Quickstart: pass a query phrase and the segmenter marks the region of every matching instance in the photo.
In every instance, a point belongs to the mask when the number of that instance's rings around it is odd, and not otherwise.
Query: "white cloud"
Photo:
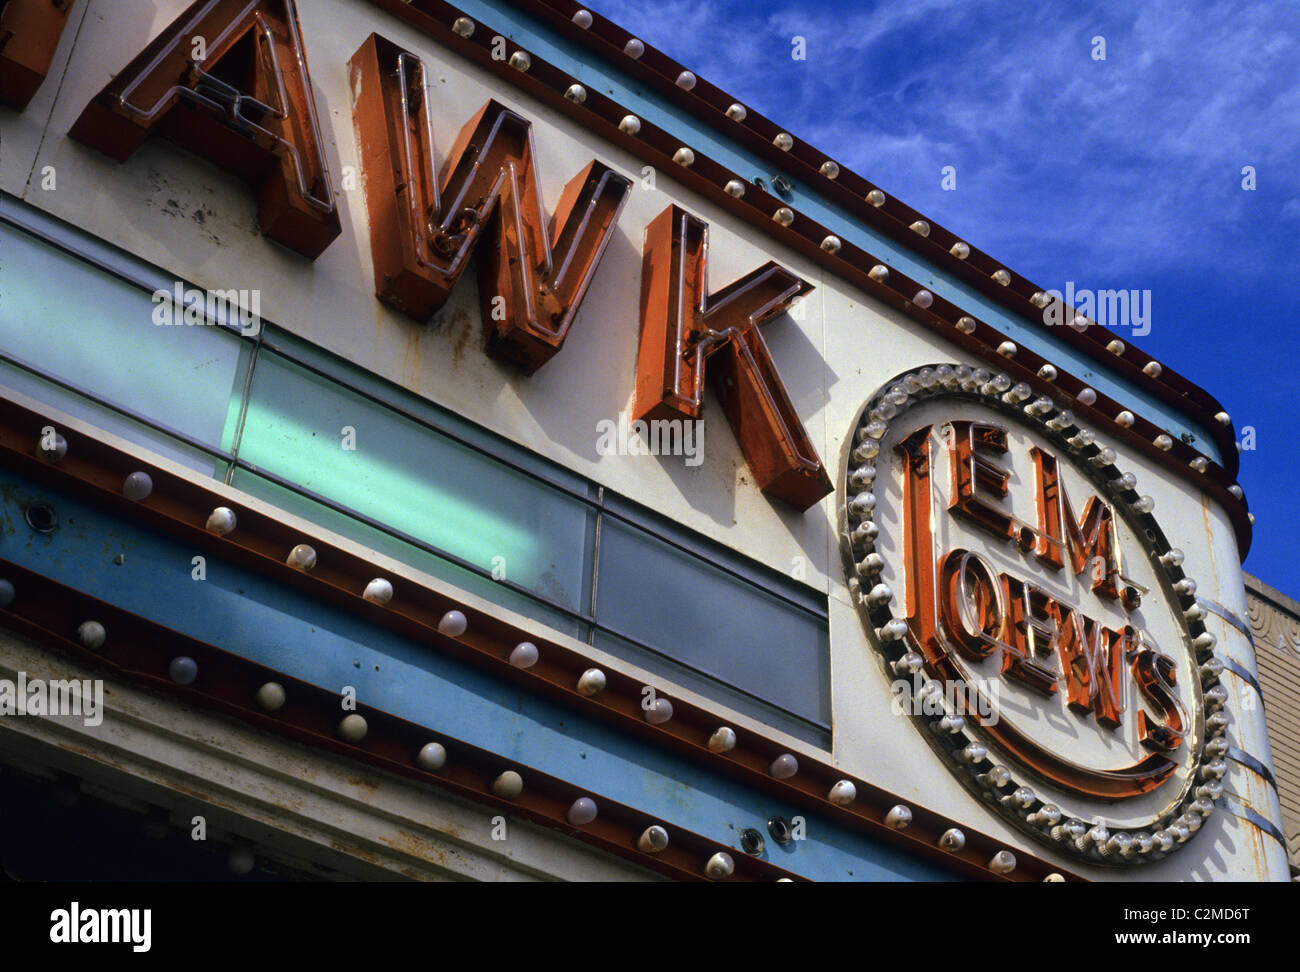
[[[930,0],[865,8],[858,4],[828,3],[814,7],[788,0],[757,6],[740,2],[671,0],[648,9],[612,0],[609,15],[817,147],[1017,268],[1050,266],[1057,275],[1151,273],[1190,260],[1208,262],[1242,244],[1240,221],[1258,219],[1255,194],[1240,191],[1241,166],[1256,165],[1261,185],[1295,184],[1300,141],[1300,12],[1289,4],[1263,7],[1225,0],[1191,9],[1177,0],[1082,10],[1044,6],[1018,8],[975,0]],[[958,169],[958,192],[940,190],[940,168],[951,163]],[[808,61],[790,62],[790,37],[807,38]],[[1106,61],[1089,58],[1096,34],[1106,39]]]

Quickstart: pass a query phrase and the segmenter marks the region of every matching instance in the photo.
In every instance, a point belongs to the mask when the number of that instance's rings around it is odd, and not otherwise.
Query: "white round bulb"
[[[447,757],[447,753],[444,746],[436,742],[429,742],[422,747],[417,755],[417,762],[419,766],[427,771],[437,771],[445,765]]]
[[[343,718],[338,725],[338,734],[345,740],[351,742],[358,742],[365,738],[368,731],[368,724],[364,717],[356,713],[351,713]]]
[[[644,712],[644,716],[647,722],[654,725],[659,725],[665,723],[671,719],[673,714],[673,706],[669,700],[659,696]]]
[[[581,695],[590,697],[597,694],[606,687],[606,676],[599,668],[591,668],[584,671],[577,682],[577,690]]]
[[[597,816],[597,805],[591,798],[583,796],[574,801],[567,813],[567,821],[574,826],[583,826],[595,820]]]
[[[286,692],[281,684],[274,682],[267,682],[260,686],[255,695],[255,701],[258,707],[266,712],[275,712],[282,708],[286,701]]]
[[[657,825],[652,825],[643,832],[638,840],[638,848],[644,853],[659,853],[669,845],[669,835],[664,827]]]
[[[205,524],[205,529],[209,532],[219,536],[225,536],[233,532],[237,524],[237,517],[233,510],[227,507],[217,507],[212,510]]]
[[[438,624],[438,632],[451,637],[458,637],[467,631],[468,623],[465,615],[460,610],[450,610],[445,613]]]
[[[313,548],[306,544],[297,544],[290,552],[285,562],[292,568],[305,572],[313,569],[317,561],[317,555]]]
[[[708,744],[709,749],[715,753],[723,753],[731,751],[735,747],[737,739],[736,734],[730,727],[723,726],[715,730],[710,737]]]
[[[796,775],[798,771],[798,764],[796,758],[792,755],[787,753],[777,757],[769,766],[769,774],[775,779],[788,779]]]
[[[516,668],[527,669],[536,664],[539,658],[539,651],[533,643],[525,641],[515,646],[509,657],[509,663]]]
[[[730,876],[734,871],[734,862],[730,855],[724,852],[719,852],[712,855],[706,865],[706,875],[713,880],[721,880]]]
[[[106,640],[106,630],[101,623],[91,620],[82,623],[78,628],[78,639],[85,648],[95,651],[103,647]]]
[[[828,796],[829,801],[840,806],[846,806],[852,803],[856,798],[857,793],[855,785],[850,780],[840,780],[833,785]]]
[[[153,485],[151,477],[143,471],[137,471],[130,474],[125,478],[122,489],[123,495],[128,499],[134,501],[142,501],[148,497],[152,491]]]
[[[516,771],[508,770],[499,775],[493,782],[492,787],[494,794],[503,799],[513,800],[522,793],[523,785],[522,777]]]

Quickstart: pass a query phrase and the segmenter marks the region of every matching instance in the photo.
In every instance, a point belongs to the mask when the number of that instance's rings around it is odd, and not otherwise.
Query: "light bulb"
[[[567,813],[567,821],[574,826],[583,826],[592,822],[597,816],[597,805],[591,798],[583,796],[574,801]]]
[[[217,507],[212,510],[205,524],[205,529],[209,532],[219,536],[225,536],[233,532],[237,524],[237,518],[233,510],[227,507]]]
[[[286,560],[287,565],[302,572],[310,571],[316,564],[317,558],[316,553],[312,547],[306,544],[297,544],[290,552]]]
[[[792,755],[787,753],[777,757],[769,766],[769,774],[776,779],[789,779],[798,773],[798,764],[796,758]]]
[[[255,702],[259,708],[266,712],[275,712],[282,708],[286,701],[286,692],[281,684],[274,682],[268,682],[261,685],[255,695]]]
[[[533,643],[525,641],[515,646],[509,657],[509,663],[516,668],[527,669],[536,664],[539,658],[539,651]]]
[[[446,764],[447,754],[445,747],[436,742],[429,742],[424,745],[417,754],[417,762],[420,767],[428,771],[437,771]]]
[[[198,673],[198,666],[193,658],[186,656],[179,656],[171,660],[168,670],[169,676],[174,682],[180,685],[190,685],[196,680]]]
[[[351,713],[343,718],[338,725],[338,734],[345,740],[351,742],[360,742],[368,732],[368,724],[364,717],[356,713]]]
[[[731,727],[721,726],[712,733],[708,742],[708,748],[715,753],[723,753],[731,751],[735,747],[737,739],[736,734]]]
[[[465,614],[458,610],[450,610],[443,615],[438,624],[438,632],[451,637],[459,637],[467,630],[468,624]]]
[[[148,497],[152,491],[153,485],[151,477],[143,471],[137,471],[130,474],[125,478],[122,489],[122,494],[128,499],[134,501],[142,501]]]

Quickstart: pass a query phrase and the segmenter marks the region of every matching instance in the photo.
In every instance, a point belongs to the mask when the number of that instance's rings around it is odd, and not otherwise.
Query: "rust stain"
[[[458,308],[453,311],[448,329],[453,341],[453,360],[457,365],[461,364],[466,350],[472,338],[473,324],[471,316],[462,308]]]
[[[421,344],[424,332],[423,325],[405,326],[405,344],[402,363],[402,383],[409,388],[417,388],[422,368],[422,348]]]
[[[452,870],[452,863],[447,853],[418,834],[405,829],[400,829],[382,837],[383,843],[395,851],[447,870]]]
[[[1201,493],[1201,508],[1202,516],[1213,575],[1219,576],[1218,566],[1215,560],[1215,546],[1213,542],[1213,528],[1210,517],[1211,500],[1208,494]]]

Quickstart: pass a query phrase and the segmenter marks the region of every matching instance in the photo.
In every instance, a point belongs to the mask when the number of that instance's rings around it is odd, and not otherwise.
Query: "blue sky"
[[[1135,343],[1223,401],[1238,432],[1253,426],[1256,449],[1243,453],[1240,480],[1257,522],[1246,570],[1300,599],[1300,562],[1292,552],[1300,520],[1295,508],[1300,466],[1295,424],[1300,408],[1300,306],[1294,295],[1300,282],[1300,3],[1170,2],[1064,4],[913,0],[885,4],[780,0],[600,0],[594,8],[1043,287],[1151,290],[1151,331]],[[941,189],[942,168],[955,166],[957,189]],[[1257,189],[1243,190],[1243,166],[1254,166]],[[795,35],[806,40],[806,61],[791,58]],[[1105,39],[1105,61],[1092,59],[1097,35]]]

